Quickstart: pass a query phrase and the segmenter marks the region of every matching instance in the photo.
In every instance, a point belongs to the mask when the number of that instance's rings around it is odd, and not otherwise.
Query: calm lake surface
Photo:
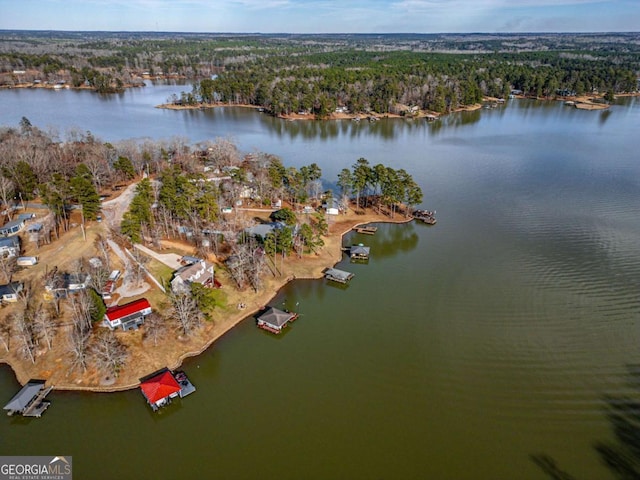
[[[505,107],[453,115],[431,124],[422,121],[338,122],[284,122],[247,109],[171,111],[152,108],[186,86],[156,85],[106,98],[86,91],[0,90],[0,125],[16,126],[23,115],[40,128],[88,130],[103,140],[184,137],[194,142],[232,136],[243,151],[259,150],[280,155],[285,165],[319,164],[328,183],[360,157],[409,171],[424,189],[426,208],[437,210],[438,225],[380,225],[375,236],[347,236],[344,243],[364,242],[373,248],[369,264],[339,263],[338,267],[356,273],[349,288],[338,288],[323,281],[297,281],[288,285],[271,303],[297,310],[302,317],[280,338],[258,330],[249,318],[202,355],[183,365],[199,391],[154,415],[138,390],[116,394],[52,392],[52,406],[40,420],[0,417],[0,454],[73,455],[76,478],[367,479],[550,479],[532,460],[532,455],[547,455],[561,469],[580,479],[615,479],[595,448],[604,442],[620,448],[606,407],[622,397],[640,398],[629,373],[640,363],[640,164],[638,136],[640,101],[628,98],[604,112],[581,111],[555,103],[510,100]],[[7,402],[19,387],[8,366],[0,368],[0,401]]]

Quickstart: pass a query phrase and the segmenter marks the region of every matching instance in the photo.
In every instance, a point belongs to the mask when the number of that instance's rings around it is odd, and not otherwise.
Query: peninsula
[[[22,148],[36,149],[30,161],[8,161],[0,179],[2,209],[7,222],[1,227],[7,249],[0,263],[4,291],[0,321],[0,362],[10,364],[21,384],[38,377],[58,389],[113,391],[137,387],[140,378],[163,367],[177,368],[186,357],[198,355],[236,324],[264,308],[281,287],[293,279],[321,278],[324,270],[342,259],[342,236],[356,226],[376,222],[406,222],[412,220],[412,209],[422,202],[422,191],[407,172],[379,164],[372,166],[363,157],[340,172],[336,191],[322,189],[321,170],[315,163],[298,169],[284,166],[277,157],[261,153],[243,154],[228,140],[220,139],[203,148],[170,148],[161,143],[133,153],[128,145],[99,144],[91,135],[74,143],[57,143],[23,117],[20,128],[6,131],[2,147],[18,154]],[[5,158],[23,158],[6,152]],[[134,305],[144,309],[139,315]]]

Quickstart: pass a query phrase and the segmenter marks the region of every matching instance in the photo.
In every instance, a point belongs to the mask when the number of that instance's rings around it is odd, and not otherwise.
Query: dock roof
[[[33,400],[39,393],[46,383],[40,380],[31,380],[4,406],[3,410],[22,412]]]
[[[370,247],[361,245],[352,245],[350,249],[350,254],[353,255],[364,255],[368,256],[370,253]]]
[[[343,282],[346,282],[353,278],[354,274],[350,272],[345,271],[333,268],[328,268],[325,272],[325,277]]]
[[[263,314],[258,317],[258,320],[274,327],[279,328],[283,327],[290,320],[295,317],[295,314],[290,312],[286,312],[273,307],[269,307]]]
[[[156,403],[176,393],[180,392],[181,388],[177,381],[169,370],[165,370],[165,371],[141,383],[140,387],[144,396],[145,396],[150,403]]]

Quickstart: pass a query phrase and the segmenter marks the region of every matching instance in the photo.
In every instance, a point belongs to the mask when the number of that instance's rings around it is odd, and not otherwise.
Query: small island
[[[73,142],[56,142],[24,118],[19,127],[4,130],[4,153],[36,148],[29,162],[11,154],[0,177],[0,197],[3,218],[0,269],[3,291],[0,321],[0,361],[10,365],[23,385],[35,377],[60,390],[116,391],[138,387],[140,379],[163,368],[177,369],[185,358],[201,353],[238,323],[264,309],[283,285],[295,279],[319,279],[343,257],[343,235],[358,226],[374,223],[412,221],[414,207],[422,203],[422,191],[407,172],[360,158],[339,173],[336,191],[323,189],[321,168],[314,164],[299,168],[285,167],[277,157],[261,153],[242,154],[229,140],[219,139],[206,145],[168,147],[165,141],[131,150],[131,144],[113,145],[100,142],[90,134]]]

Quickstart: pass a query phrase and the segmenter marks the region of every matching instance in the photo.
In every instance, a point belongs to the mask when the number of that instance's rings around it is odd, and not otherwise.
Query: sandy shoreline
[[[42,355],[34,365],[13,355],[0,357],[0,363],[9,364],[21,385],[33,378],[44,379],[57,390],[68,390],[102,392],[124,391],[138,387],[140,378],[163,367],[178,368],[186,358],[197,356],[209,348],[220,338],[241,322],[264,308],[288,282],[297,279],[322,279],[324,269],[333,266],[341,260],[343,255],[342,249],[343,237],[357,225],[372,223],[405,223],[411,220],[400,215],[392,218],[367,210],[363,216],[352,212],[337,219],[330,224],[329,236],[325,238],[325,245],[317,255],[307,255],[300,259],[292,257],[285,261],[281,276],[266,275],[262,290],[256,294],[251,290],[238,291],[230,278],[221,278],[227,295],[227,308],[214,310],[212,321],[206,323],[200,332],[187,340],[180,340],[169,334],[156,348],[143,342],[142,329],[134,332],[118,332],[119,338],[129,346],[131,356],[124,371],[116,378],[108,378],[95,371],[89,371],[82,375],[68,373],[65,359],[58,353],[54,355],[50,352]],[[243,310],[236,307],[239,303],[245,303]]]

